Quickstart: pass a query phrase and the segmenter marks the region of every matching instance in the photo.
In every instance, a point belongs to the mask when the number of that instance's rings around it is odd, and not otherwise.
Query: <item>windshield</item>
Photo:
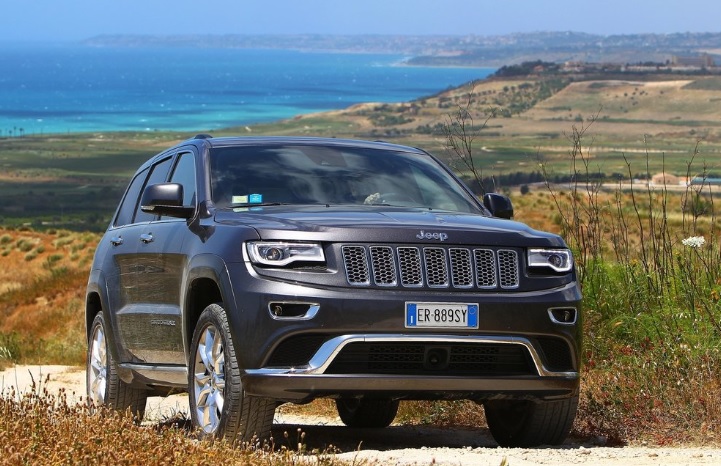
[[[365,205],[415,207],[464,212],[480,212],[479,208],[460,185],[432,157],[395,151],[352,147],[330,147],[307,145],[284,146],[247,146],[211,149],[211,182],[213,202],[219,207],[238,207],[258,205],[281,204]]]

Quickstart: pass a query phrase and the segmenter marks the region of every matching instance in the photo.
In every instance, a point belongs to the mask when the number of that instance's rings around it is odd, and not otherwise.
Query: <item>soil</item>
[[[605,466],[686,465],[721,464],[721,449],[697,447],[654,447],[639,445],[612,448],[603,446],[603,439],[597,439],[593,442],[580,442],[570,439],[561,447],[526,449],[497,447],[487,429],[445,429],[434,427],[393,425],[385,429],[355,429],[344,427],[338,418],[310,417],[287,413],[281,407],[276,414],[273,436],[294,450],[299,437],[303,432],[308,451],[338,451],[334,457],[358,464],[362,460],[374,460],[383,465],[404,465],[482,466],[506,464],[510,466],[587,464]],[[56,394],[63,388],[70,402],[81,402],[85,394],[85,368],[62,366],[16,366],[0,373],[0,392],[6,397],[14,387],[16,393],[27,393],[34,389]],[[146,423],[159,422],[188,411],[187,395],[176,395],[164,398],[156,397],[149,399],[146,414]]]

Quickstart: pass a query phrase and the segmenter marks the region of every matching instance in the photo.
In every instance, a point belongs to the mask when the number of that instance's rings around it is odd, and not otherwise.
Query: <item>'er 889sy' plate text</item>
[[[428,328],[478,328],[478,304],[468,303],[427,303],[405,302],[405,328],[412,328],[421,327]]]

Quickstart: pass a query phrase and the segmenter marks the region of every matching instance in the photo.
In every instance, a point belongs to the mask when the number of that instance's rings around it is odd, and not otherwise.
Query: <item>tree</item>
[[[443,131],[446,141],[445,146],[447,151],[451,154],[451,158],[458,162],[461,162],[465,169],[469,170],[480,188],[482,194],[489,192],[484,183],[483,172],[482,168],[476,166],[473,155],[473,145],[478,135],[487,125],[489,120],[495,116],[496,112],[496,108],[489,108],[484,115],[485,119],[479,128],[474,127],[474,120],[471,110],[471,106],[473,94],[473,88],[467,95],[465,105],[458,104],[457,109],[453,114],[447,115],[443,125]],[[491,183],[495,186],[495,181]]]

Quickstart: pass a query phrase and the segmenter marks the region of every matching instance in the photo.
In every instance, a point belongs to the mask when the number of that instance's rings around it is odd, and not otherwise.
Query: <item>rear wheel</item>
[[[501,447],[533,447],[543,445],[558,445],[563,442],[571,430],[576,413],[578,402],[578,396],[566,399],[549,401],[510,401],[502,400],[488,401],[484,403],[487,423],[491,434]]]
[[[121,411],[130,410],[136,422],[140,422],[144,415],[147,398],[147,390],[134,388],[120,379],[117,372],[117,364],[113,357],[109,347],[111,338],[105,319],[104,313],[100,311],[92,322],[88,344],[86,375],[87,400],[95,406],[105,405]]]
[[[224,438],[232,442],[248,442],[254,438],[261,439],[267,438],[271,430],[276,403],[271,399],[249,396],[244,392],[226,313],[222,306],[214,304],[209,306],[203,311],[193,334],[189,375],[189,393],[191,418],[194,426],[198,428],[202,436],[209,437]]]
[[[383,399],[353,398],[342,398],[335,401],[340,418],[346,426],[357,428],[384,428],[390,425],[394,419],[397,413],[399,405],[399,400]]]

